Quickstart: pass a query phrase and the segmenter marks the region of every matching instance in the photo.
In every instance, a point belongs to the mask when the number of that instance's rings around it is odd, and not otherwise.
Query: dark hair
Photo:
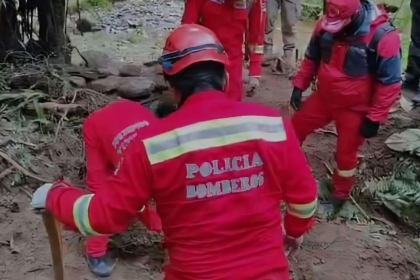
[[[174,75],[164,75],[165,78],[173,88],[180,92],[182,96],[181,100],[181,104],[190,96],[194,94],[206,91],[212,90],[223,91],[224,89],[226,74],[224,65],[218,62],[210,61],[203,61],[191,65]]]

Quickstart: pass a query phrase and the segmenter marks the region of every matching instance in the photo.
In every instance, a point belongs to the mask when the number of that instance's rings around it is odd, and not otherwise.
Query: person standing
[[[278,69],[284,74],[290,74],[296,69],[295,53],[297,34],[297,25],[301,12],[300,0],[267,0],[267,22],[265,34],[264,51],[264,57],[263,66],[273,65],[273,71],[277,71]],[[273,50],[273,42],[275,27],[275,23],[277,19],[279,10],[280,10],[281,28],[283,43],[283,54],[279,57],[274,57]]]
[[[247,47],[249,58],[249,82],[251,91],[255,91],[259,86],[259,81],[262,71],[262,67],[264,36],[266,21],[266,0],[186,0],[184,14],[182,20],[182,24],[199,24],[208,28],[213,31],[222,43],[229,58],[229,64],[227,68],[229,76],[229,82],[227,94],[232,100],[241,101],[243,96],[243,81],[244,51],[245,35],[247,38]]]
[[[420,83],[420,1],[416,0],[411,0],[410,5],[412,13],[411,30],[411,41],[409,46],[407,66],[405,71],[405,75],[403,85],[403,89],[407,89],[413,91],[417,93],[416,99],[420,99],[419,85]]]
[[[401,89],[401,42],[398,32],[390,22],[388,12],[379,9],[372,1],[348,0],[328,0],[326,13],[318,22],[308,46],[299,71],[293,81],[294,88],[292,93],[290,105],[296,110],[292,120],[298,139],[302,143],[311,132],[334,121],[338,135],[335,157],[337,165],[332,178],[333,188],[331,201],[337,212],[350,197],[353,185],[356,179],[358,160],[357,156],[359,147],[363,144],[364,139],[376,136],[381,124],[387,120],[390,109],[399,96]],[[317,90],[302,104],[302,94],[309,86],[315,75],[317,78]]]

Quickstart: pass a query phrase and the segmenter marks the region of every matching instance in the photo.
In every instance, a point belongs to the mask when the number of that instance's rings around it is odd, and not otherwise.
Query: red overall
[[[214,32],[224,47],[229,58],[229,65],[227,68],[229,76],[229,84],[227,92],[228,96],[236,101],[241,101],[243,94],[243,87],[242,76],[244,56],[244,46],[245,34],[248,25],[248,42],[250,64],[249,69],[249,77],[260,77],[262,69],[261,64],[263,56],[263,50],[266,21],[266,0],[240,0],[236,1],[230,0],[186,0],[185,9],[182,24],[189,23],[201,24]]]
[[[123,152],[134,136],[136,136],[140,129],[157,121],[156,117],[139,103],[126,100],[119,100],[91,114],[85,121],[83,128],[84,137],[86,149],[87,181],[87,187],[91,192],[96,193],[103,185],[107,178],[113,174],[121,157]],[[86,242],[86,253],[92,257],[100,257],[106,255],[108,241],[108,237],[89,237]],[[160,231],[160,220],[155,212],[149,205],[139,216],[142,222],[149,228]]]
[[[83,191],[61,181],[55,184],[48,195],[46,207],[63,223],[88,235],[109,234],[125,231],[137,210],[153,196],[163,226],[169,258],[165,271],[165,280],[227,279],[232,280],[289,280],[289,267],[283,246],[282,219],[279,204],[282,199],[288,204],[284,222],[286,234],[295,237],[301,236],[313,226],[317,195],[317,187],[289,120],[280,117],[278,111],[256,104],[231,101],[223,92],[211,91],[191,95],[178,111],[161,120],[158,126],[150,126],[144,130],[144,140],[137,139],[127,148],[118,172],[93,195],[84,195]]]
[[[316,129],[324,126],[334,120],[338,135],[337,148],[335,156],[337,167],[333,176],[333,183],[334,187],[333,196],[338,199],[348,199],[354,182],[358,162],[357,153],[364,140],[359,132],[365,117],[375,122],[386,122],[389,110],[398,97],[401,85],[400,37],[396,31],[392,31],[381,38],[377,48],[377,58],[374,72],[369,71],[370,66],[367,60],[368,46],[374,33],[388,21],[388,15],[380,11],[375,7],[371,6],[366,9],[367,14],[363,23],[353,39],[341,40],[333,37],[330,50],[326,49],[325,36],[320,29],[320,23],[316,28],[309,44],[299,72],[293,81],[293,85],[303,91],[308,88],[315,74],[318,78],[317,91],[309,97],[300,110],[296,112],[292,120],[299,141],[303,142],[307,136]],[[372,5],[368,3],[364,5]]]

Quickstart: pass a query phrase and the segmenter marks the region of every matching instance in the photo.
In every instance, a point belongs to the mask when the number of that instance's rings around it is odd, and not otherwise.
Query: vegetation
[[[399,163],[396,167],[391,176],[375,180],[373,179],[367,182],[364,190],[373,195],[375,202],[391,211],[401,220],[408,225],[418,230],[420,229],[420,182],[418,165],[418,161],[415,161],[407,159]]]

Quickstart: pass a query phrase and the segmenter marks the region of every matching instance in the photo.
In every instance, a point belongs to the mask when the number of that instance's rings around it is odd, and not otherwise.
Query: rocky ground
[[[0,115],[0,168],[1,191],[0,205],[0,279],[9,280],[47,280],[52,279],[52,270],[47,237],[40,217],[30,211],[29,202],[32,191],[43,181],[49,181],[61,175],[68,177],[83,187],[84,162],[83,144],[80,137],[80,123],[75,129],[74,118],[64,118],[62,128],[56,137],[54,132],[41,134],[33,129],[21,118],[19,122],[9,117]],[[413,240],[414,236],[375,213],[371,223],[361,221],[329,222],[319,213],[318,225],[306,238],[301,250],[290,259],[293,279],[298,280],[393,280],[397,279],[408,280],[420,279],[420,254]],[[157,0],[153,1],[119,2],[109,16],[98,10],[97,25],[103,30],[93,33],[75,34],[69,32],[72,41],[82,54],[86,51],[100,51],[107,54],[106,65],[87,65],[103,72],[108,71],[108,78],[83,79],[81,87],[89,87],[96,91],[115,91],[122,84],[120,76],[126,76],[122,70],[123,65],[131,64],[130,70],[135,72],[140,65],[140,75],[154,81],[154,86],[161,85],[153,67],[145,67],[141,63],[157,59],[165,33],[179,23],[183,2]],[[361,151],[359,185],[363,187],[364,179],[388,175],[401,156],[385,148],[384,141],[390,134],[408,127],[418,126],[419,114],[415,113],[408,115],[397,108],[388,123],[382,128],[378,137],[368,141]],[[117,280],[160,279],[161,251],[156,247],[129,253],[133,248],[118,246],[119,261],[115,273],[108,279]],[[336,137],[333,132],[319,131],[308,138],[303,147],[317,178],[325,178],[332,163]],[[259,92],[245,101],[261,103],[278,109],[288,115],[287,104],[291,90],[290,82],[284,77],[271,75],[269,69],[265,69]],[[95,280],[88,270],[83,255],[83,238],[69,231],[65,236],[65,267],[68,279]],[[111,95],[93,95],[88,91],[72,102],[72,94],[67,99],[68,103],[79,104],[89,104],[81,116],[111,100]],[[300,36],[300,48],[304,49],[310,29],[307,24],[302,24]],[[86,63],[75,50],[73,60],[76,65]],[[154,237],[145,232],[146,239]],[[277,33],[276,44],[281,44]],[[0,106],[0,113],[5,112]],[[140,239],[144,237],[129,237]]]

